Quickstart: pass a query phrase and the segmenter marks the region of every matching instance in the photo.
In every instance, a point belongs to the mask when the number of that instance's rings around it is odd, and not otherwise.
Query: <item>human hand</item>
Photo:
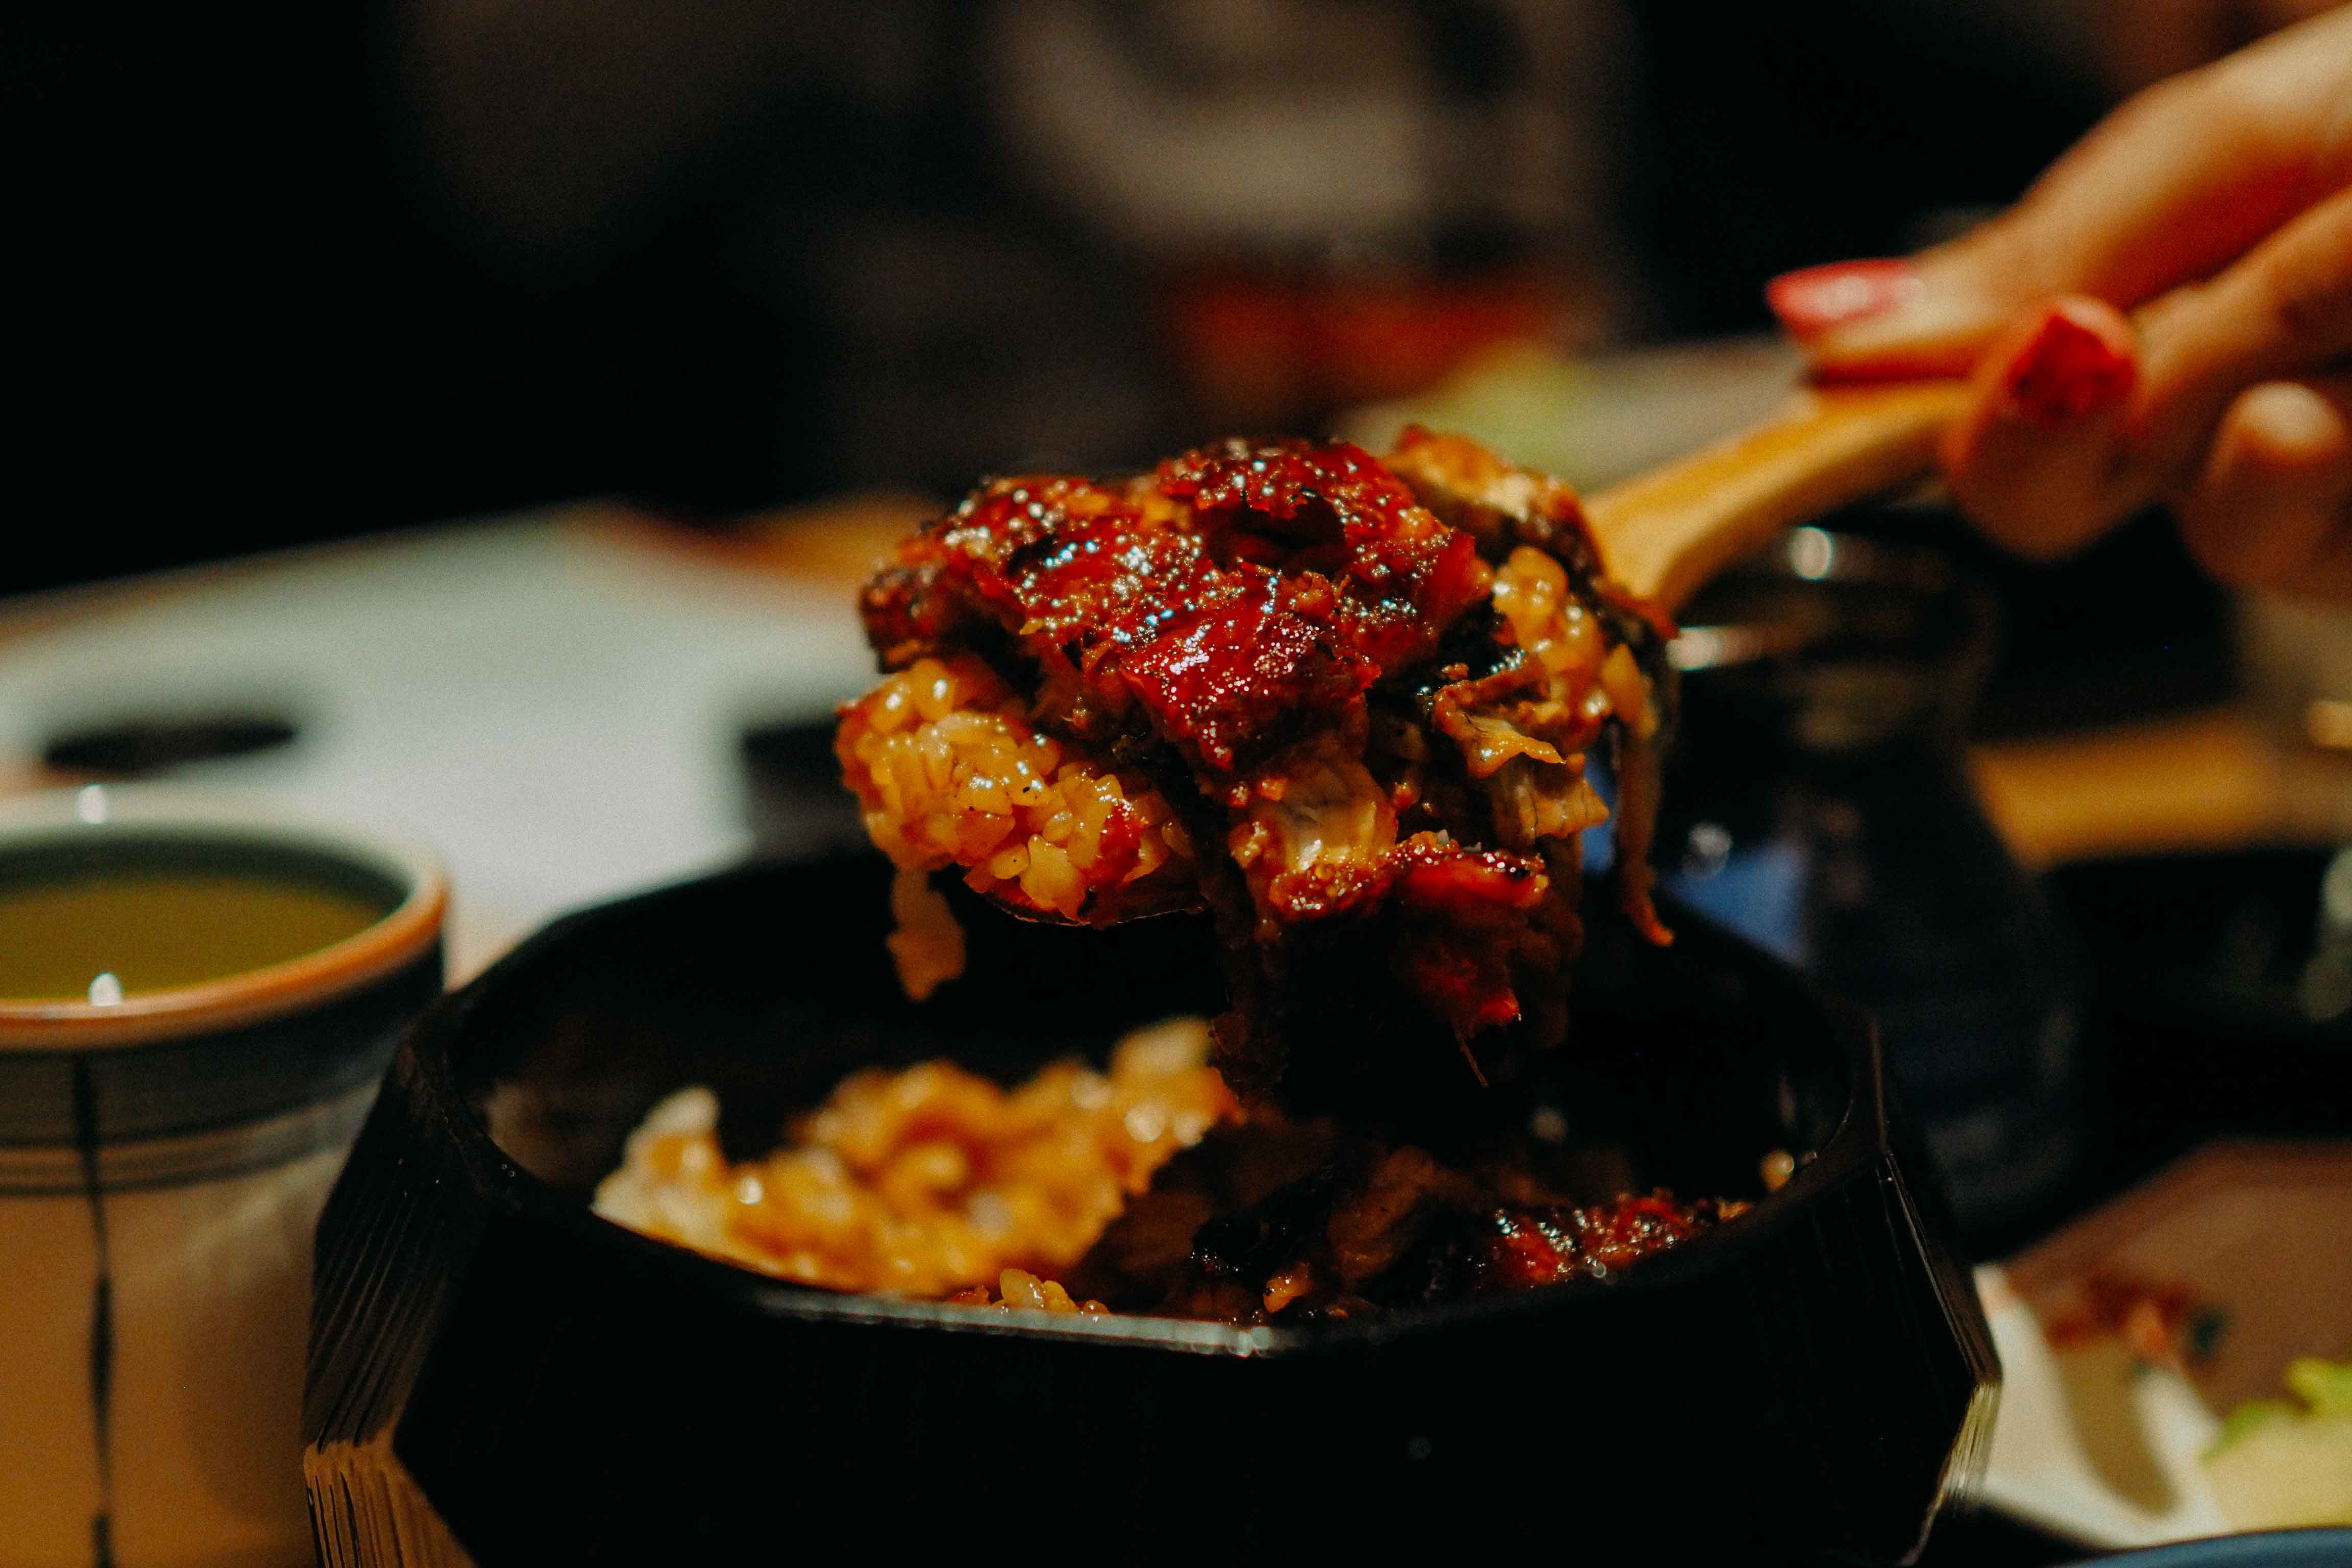
[[[2169,503],[2192,550],[2216,575],[2242,584],[2352,597],[2352,9],[2304,23],[2214,65],[2161,83],[2130,100],[2054,165],[2015,207],[1963,238],[1910,259],[1817,268],[1774,280],[1769,297],[1825,381],[1969,374],[1976,395],[1946,442],[1944,460],[1958,502],[1993,537],[2027,555],[2053,556],[2075,549],[2142,505]]]

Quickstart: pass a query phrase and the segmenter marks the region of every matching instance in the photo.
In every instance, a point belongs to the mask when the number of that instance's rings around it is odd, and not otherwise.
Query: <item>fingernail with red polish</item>
[[[1898,259],[1867,259],[1821,266],[1787,273],[1772,279],[1766,287],[1766,301],[1786,329],[1802,339],[1891,310],[1917,293],[1921,279],[1908,261]]]
[[[2126,400],[2137,380],[2135,344],[2112,313],[2086,302],[2062,300],[2052,305],[2001,376],[2000,389],[2004,412],[2027,423],[2051,427],[2071,424]]]

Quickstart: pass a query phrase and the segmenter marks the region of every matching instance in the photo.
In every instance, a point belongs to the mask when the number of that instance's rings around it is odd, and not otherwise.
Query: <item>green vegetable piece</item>
[[[2352,1363],[2335,1363],[2315,1357],[2305,1357],[2293,1362],[2284,1377],[2289,1387],[2307,1403],[2314,1416],[2352,1416]]]
[[[2215,1440],[2201,1458],[2209,1461],[2258,1429],[2278,1420],[2294,1420],[2301,1414],[2293,1403],[2277,1399],[2255,1399],[2242,1402],[2226,1417]]]

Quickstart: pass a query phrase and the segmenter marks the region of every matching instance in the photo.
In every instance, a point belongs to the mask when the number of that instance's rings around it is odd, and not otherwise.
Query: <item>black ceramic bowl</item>
[[[1754,1192],[1759,1156],[1778,1145],[1818,1155],[1748,1216],[1609,1280],[1323,1328],[1246,1329],[1138,1317],[1073,1320],[830,1294],[785,1285],[633,1234],[593,1215],[585,1201],[646,1109],[683,1083],[710,1084],[747,1142],[856,1066],[945,1054],[1007,1076],[1171,1013],[1216,1010],[1221,994],[1206,933],[1178,919],[1096,934],[971,917],[971,973],[921,1007],[900,997],[883,950],[886,875],[867,858],[738,871],[565,919],[447,1001],[406,1039],[320,1229],[305,1466],[328,1564],[782,1560],[819,1542],[961,1562],[1008,1551],[1055,1558],[1391,1561],[1410,1549],[1574,1559],[1601,1540],[1901,1561],[1968,1472],[1998,1381],[1988,1333],[1907,1128],[1890,1104],[1868,1025],[1770,959],[1689,917],[1668,951],[1600,934],[1580,976],[1579,1132],[1633,1150],[1639,1178],[1692,1194]]]

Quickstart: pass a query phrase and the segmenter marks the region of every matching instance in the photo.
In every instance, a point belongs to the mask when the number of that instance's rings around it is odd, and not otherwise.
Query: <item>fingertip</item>
[[[2055,300],[2021,323],[2004,345],[2005,352],[1990,356],[1992,383],[1999,399],[1998,416],[2056,431],[2077,425],[2089,416],[2121,405],[2137,382],[2137,343],[2129,322],[2113,307],[2092,297],[2072,296]]]
[[[1766,288],[1766,300],[1778,320],[1808,356],[1815,379],[1828,383],[1965,375],[2002,321],[2003,310],[1973,285],[1970,275],[1945,265],[1924,265],[1903,259],[1868,259],[1808,268],[1774,279]]]
[[[1769,280],[1765,289],[1766,302],[1784,328],[1801,342],[1818,338],[1838,328],[1897,310],[1917,292],[1922,279],[1910,261],[1898,258],[1867,258],[1816,266],[1780,275]]]
[[[2122,506],[2109,481],[2126,403],[2137,380],[2137,358],[2128,323],[2113,308],[2090,299],[2055,300],[2009,322],[1979,362],[1971,379],[1974,395],[1969,411],[1947,435],[1943,455],[1955,499],[1983,531],[2010,551],[2038,561],[2064,556],[2097,535],[2117,517]]]
[[[2105,526],[2080,477],[2078,466],[2053,457],[2042,443],[2021,442],[2014,424],[1979,421],[1953,429],[1944,446],[1944,467],[1954,504],[1991,542],[2023,560],[2042,563],[2062,559],[2083,546]]]
[[[2352,458],[2352,426],[2343,411],[2314,387],[2295,381],[2260,384],[2241,395],[2223,426],[2231,461],[2242,466],[2255,465],[2281,476],[2326,471]]]
[[[2352,495],[2352,401],[2302,383],[2273,382],[2249,388],[2230,404],[2198,479],[2174,506],[2184,541],[2202,566],[2224,581],[2245,586],[2295,589],[2338,542]]]

